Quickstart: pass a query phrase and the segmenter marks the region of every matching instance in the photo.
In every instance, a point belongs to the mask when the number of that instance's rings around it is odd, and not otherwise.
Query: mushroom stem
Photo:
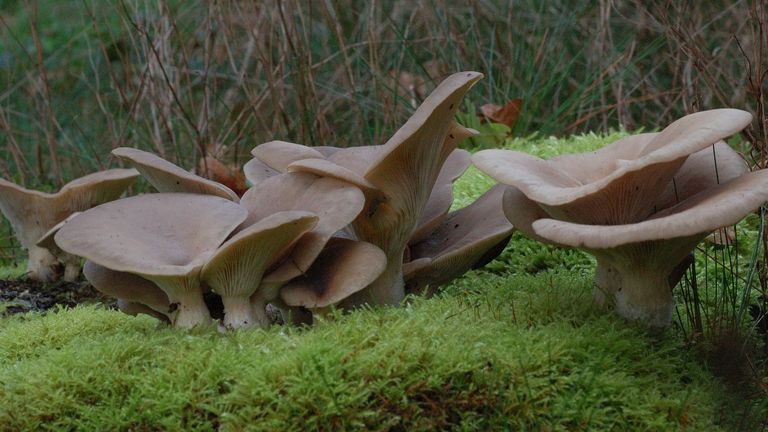
[[[54,255],[47,249],[36,246],[31,246],[27,249],[29,250],[28,261],[28,274],[30,279],[42,282],[50,282],[56,280],[57,274],[55,267],[58,262]]]
[[[206,323],[210,321],[210,315],[203,298],[201,290],[190,290],[173,293],[171,306],[176,305],[175,316],[173,311],[171,314],[171,321],[175,327],[184,328],[188,329],[200,324]]]
[[[269,323],[266,314],[264,303],[259,304],[258,302],[252,303],[248,296],[227,296],[221,295],[225,313],[224,318],[224,325],[229,329],[248,328],[257,325],[263,328],[267,327]]]
[[[387,255],[387,266],[381,275],[363,290],[356,293],[349,297],[350,301],[341,303],[345,306],[349,306],[348,303],[354,306],[365,304],[376,305],[390,305],[395,306],[399,305],[405,296],[405,285],[403,277],[402,262],[402,251],[401,254]]]
[[[289,306],[280,298],[278,297],[268,302],[279,310],[284,323],[288,325],[297,326],[303,326],[301,325],[311,326],[313,322],[312,313],[305,308],[297,306],[298,307]]]
[[[65,266],[63,280],[67,282],[75,282],[79,277],[81,272],[80,257],[72,256],[63,262]]]
[[[674,307],[674,300],[668,279],[669,270],[665,269],[636,268],[620,273],[621,286],[616,290],[614,297],[616,313],[629,320],[647,323],[651,327],[663,328],[671,326],[672,314]]]
[[[594,278],[595,285],[593,291],[593,301],[599,306],[606,306],[606,299],[612,299],[621,287],[621,278],[617,269],[611,264],[604,260],[598,259]]]

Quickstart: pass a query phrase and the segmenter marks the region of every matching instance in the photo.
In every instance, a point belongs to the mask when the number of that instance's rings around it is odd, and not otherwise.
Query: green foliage
[[[590,279],[577,273],[548,272],[538,277],[524,276],[471,275],[454,284],[447,292],[434,299],[414,299],[406,308],[365,310],[342,316],[338,314],[310,330],[283,327],[218,335],[214,329],[202,329],[189,333],[166,328],[147,318],[135,318],[91,306],[59,311],[43,316],[32,315],[0,320],[0,430],[124,430],[128,429],[201,430],[361,430],[497,429],[612,430],[719,430],[717,419],[724,390],[693,360],[674,335],[652,336],[590,306]]]

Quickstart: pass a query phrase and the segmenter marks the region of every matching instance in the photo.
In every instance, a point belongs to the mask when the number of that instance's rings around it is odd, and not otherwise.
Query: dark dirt
[[[115,300],[105,296],[94,289],[87,281],[67,282],[62,281],[50,283],[35,282],[25,278],[0,280],[0,317],[27,312],[44,312],[58,305],[72,307],[78,304],[90,304],[100,302],[115,308]]]

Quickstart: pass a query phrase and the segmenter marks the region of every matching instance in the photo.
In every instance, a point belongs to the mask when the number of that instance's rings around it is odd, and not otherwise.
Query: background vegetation
[[[487,76],[468,96],[459,120],[482,130],[483,136],[465,143],[470,149],[502,145],[546,156],[584,149],[603,141],[586,137],[558,140],[547,137],[593,132],[603,134],[656,129],[691,111],[728,106],[754,112],[756,122],[733,142],[755,168],[768,167],[768,118],[765,111],[768,69],[768,14],[761,0],[666,1],[584,0],[473,0],[459,3],[446,0],[306,2],[298,0],[230,1],[131,0],[62,2],[0,0],[0,175],[25,186],[53,190],[74,177],[114,165],[108,154],[110,148],[127,145],[151,150],[187,168],[198,167],[203,156],[212,155],[236,167],[247,160],[250,148],[277,138],[312,145],[350,146],[384,142],[443,76],[458,70],[480,70]],[[743,393],[751,410],[768,400],[768,246],[763,209],[737,227],[735,244],[701,246],[696,263],[679,289],[678,328],[685,344]],[[545,247],[515,235],[514,244],[490,272],[547,272],[561,266],[580,274],[591,270],[591,260],[581,253]],[[502,104],[520,97],[521,111],[511,129],[482,123],[476,112],[483,103]],[[7,222],[0,225],[0,264],[16,262],[21,254]],[[489,180],[470,170],[473,187],[482,188]],[[520,268],[504,270],[512,262]]]

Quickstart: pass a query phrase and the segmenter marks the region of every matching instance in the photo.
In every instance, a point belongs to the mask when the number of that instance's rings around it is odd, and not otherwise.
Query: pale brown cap
[[[305,211],[280,211],[266,217],[240,231],[222,245],[218,249],[203,267],[201,278],[213,291],[223,296],[238,297],[250,297],[259,287],[265,271],[287,256],[291,249],[303,234],[312,229],[318,221],[318,217],[313,213]]]
[[[273,169],[258,159],[252,159],[243,166],[243,171],[247,181],[253,186],[268,178],[278,174],[280,174],[280,172]]]
[[[257,146],[250,152],[254,157],[270,168],[279,172],[286,172],[288,165],[298,160],[313,158],[325,159],[324,155],[313,148],[298,144],[282,141],[271,141]]]
[[[660,211],[687,199],[699,192],[742,175],[749,171],[745,161],[740,155],[725,143],[721,141],[709,147],[692,154],[675,174],[673,178],[655,202],[654,207],[656,211]]]
[[[646,218],[653,212],[653,203],[689,155],[710,146],[716,142],[738,132],[750,123],[752,116],[748,112],[731,109],[718,109],[689,115],[673,123],[658,134],[644,134],[624,139],[605,149],[587,154],[563,156],[547,161],[522,153],[499,150],[484,150],[475,155],[472,160],[479,168],[501,182],[516,187],[532,200],[537,202],[553,217],[580,223],[595,224],[611,224],[637,222]],[[630,159],[623,158],[618,155],[628,155]]]
[[[470,205],[457,211],[450,213],[440,226],[424,240],[411,247],[411,261],[404,264],[403,271],[407,285],[421,287],[428,285],[433,287],[449,282],[469,270],[486,264],[502,252],[513,230],[513,226],[507,219],[502,209],[502,199],[506,185],[496,185]]]
[[[83,265],[83,274],[93,287],[104,294],[133,303],[141,304],[167,317],[169,313],[170,303],[167,295],[155,283],[131,273],[114,271],[88,260]]]
[[[108,203],[82,213],[61,228],[55,236],[56,243],[66,252],[84,257],[111,270],[132,273],[154,282],[165,292],[173,303],[179,303],[178,316],[173,319],[176,326],[190,327],[210,318],[202,298],[202,291],[199,278],[202,267],[224,241],[247,218],[247,211],[239,205],[224,198],[210,195],[171,193],[159,193],[138,196]]]
[[[366,287],[378,277],[386,266],[386,257],[383,251],[371,244],[347,239],[333,238],[328,243],[326,247],[304,276],[293,280],[281,289],[280,294],[285,303],[290,306],[300,306],[310,309],[323,308],[335,304]]]
[[[768,200],[768,170],[755,171],[703,191],[678,204],[653,215],[651,219],[633,224],[605,226],[601,225],[584,225],[550,219],[542,219],[535,221],[532,225],[537,235],[561,244],[595,250],[613,248],[630,243],[649,242],[692,237],[701,239],[716,228],[736,223]]]
[[[318,216],[318,220],[313,229],[301,238],[294,249],[290,259],[285,264],[282,270],[278,269],[278,273],[284,273],[286,281],[291,278],[306,271],[318,255],[332,235],[346,226],[356,217],[363,207],[364,197],[359,189],[347,183],[331,178],[324,178],[306,173],[287,173],[264,180],[257,188],[252,188],[243,196],[241,204],[249,210],[249,216],[244,226],[257,222],[274,213],[292,210],[308,211]]]
[[[166,193],[174,193],[172,192],[203,194],[217,196],[238,202],[239,198],[231,189],[221,184],[193,174],[162,158],[149,152],[127,147],[120,147],[111,151],[114,156],[133,165],[159,192]]]

